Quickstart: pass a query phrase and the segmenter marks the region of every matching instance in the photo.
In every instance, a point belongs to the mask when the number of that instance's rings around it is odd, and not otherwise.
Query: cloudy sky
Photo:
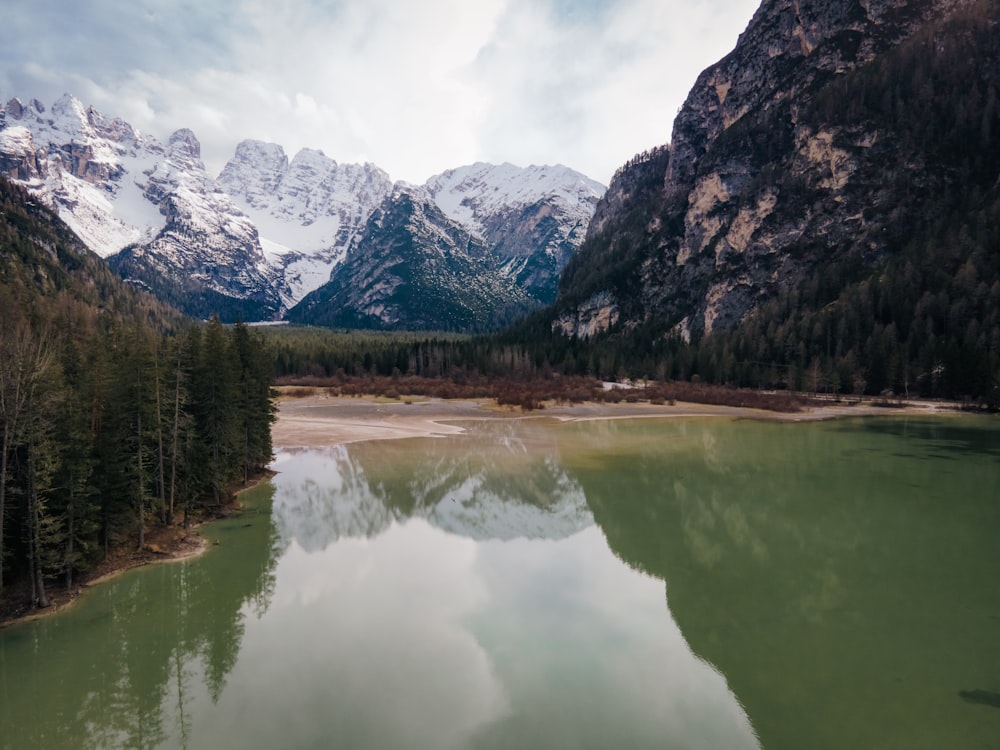
[[[163,139],[179,127],[190,127],[200,139],[207,168],[216,174],[244,137],[280,143],[291,157],[301,147],[318,148],[340,162],[374,161],[394,178],[421,183],[433,174],[474,161],[509,162],[519,165],[562,163],[606,183],[616,168],[637,152],[669,141],[672,119],[700,71],[730,51],[761,0],[267,0],[37,0],[4,3],[0,34],[0,97],[39,98],[47,107],[66,91],[107,115],[123,117],[141,131]]]

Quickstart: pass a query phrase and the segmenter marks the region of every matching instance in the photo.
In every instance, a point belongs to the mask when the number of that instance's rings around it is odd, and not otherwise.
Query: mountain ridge
[[[583,230],[604,187],[569,168],[478,164],[454,169],[430,178],[424,187],[395,183],[376,165],[341,164],[315,149],[302,149],[290,160],[280,145],[250,140],[240,142],[217,179],[206,173],[196,136],[187,128],[174,132],[166,144],[140,134],[122,119],[110,120],[67,93],[48,111],[41,102],[12,99],[0,107],[0,169],[56,208],[91,248],[110,261],[123,277],[198,316],[220,311],[225,319],[275,319],[325,283],[360,237],[375,209],[404,186],[446,206],[451,219],[496,249],[505,260],[502,272],[541,303],[553,301],[559,273],[583,239]],[[475,173],[476,178],[462,190],[451,177]]]
[[[673,141],[646,158],[635,158],[617,174],[596,213],[588,238],[564,271],[556,305],[518,329],[572,363],[590,349],[589,362],[614,362],[633,377],[692,379],[750,387],[881,395],[912,394],[1000,405],[1000,268],[995,227],[1000,213],[1000,103],[1000,6],[977,0],[926,3],[904,0],[866,4],[845,0],[825,4],[766,0],[731,55],[703,73],[676,122]],[[754,79],[754,61],[781,68],[780,86],[742,95],[755,105],[743,112],[739,93],[722,74],[738,68],[745,86]],[[797,39],[797,27],[825,27],[828,33]],[[731,119],[719,106],[735,95]]]

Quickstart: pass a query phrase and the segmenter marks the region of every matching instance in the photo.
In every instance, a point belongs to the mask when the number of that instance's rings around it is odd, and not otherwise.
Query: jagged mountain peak
[[[344,261],[335,268],[329,282],[308,295],[287,314],[293,322],[358,328],[468,331],[495,328],[532,305],[527,295],[502,273],[494,255],[477,235],[446,216],[424,189],[398,185],[372,213],[362,234],[351,244]]]
[[[424,185],[445,213],[455,220],[485,229],[485,215],[547,199],[568,206],[585,206],[584,211],[588,215],[605,190],[604,186],[580,173],[561,165],[518,167],[508,162],[498,165],[481,162],[448,170],[429,179]]]
[[[258,140],[242,140],[216,180],[206,173],[197,136],[187,127],[176,131],[163,143],[139,133],[121,118],[110,119],[67,93],[47,111],[40,102],[25,105],[13,98],[0,111],[0,168],[55,207],[91,248],[106,258],[126,253],[114,264],[135,283],[153,289],[184,308],[178,290],[168,291],[171,274],[183,289],[193,280],[217,296],[256,300],[251,308],[234,302],[241,315],[273,316],[330,280],[332,272],[369,229],[368,220],[388,197],[400,202],[404,193],[415,198],[410,209],[421,217],[420,241],[437,242],[428,227],[449,227],[493,256],[500,265],[487,271],[504,277],[502,283],[490,278],[502,297],[511,298],[509,286],[521,286],[536,303],[551,301],[560,268],[579,245],[603,186],[561,165],[527,167],[478,163],[450,170],[419,186],[396,184],[377,165],[341,163],[315,148],[302,148],[291,159],[282,146]],[[196,314],[201,314],[209,299],[199,290]],[[474,273],[475,263],[463,267]]]
[[[258,141],[243,141],[219,175],[220,184],[257,226],[270,263],[284,279],[286,304],[290,306],[329,280],[332,269],[342,261],[349,245],[358,235],[373,210],[392,189],[392,182],[384,171],[371,164],[340,164],[317,149],[301,148],[290,161],[281,145]]]
[[[201,145],[194,133],[189,128],[183,128],[174,132],[169,138],[168,143],[170,147],[170,152],[172,157],[176,157],[190,159],[200,163],[201,157]]]
[[[109,119],[68,93],[55,102],[48,113],[41,104],[24,107],[9,102],[0,116],[0,169],[19,181],[56,211],[94,252],[112,259],[121,274],[140,287],[150,290],[196,316],[224,309],[224,316],[271,317],[280,311],[279,284],[266,264],[255,227],[203,168],[200,143],[191,129],[182,128],[171,135],[165,147],[153,137],[143,136],[122,119]]]

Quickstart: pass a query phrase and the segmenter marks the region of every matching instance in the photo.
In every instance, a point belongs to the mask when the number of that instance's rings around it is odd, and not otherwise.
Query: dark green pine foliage
[[[270,428],[275,410],[270,400],[273,359],[261,335],[241,325],[227,329],[216,318],[204,326],[184,321],[177,313],[122,283],[50,212],[35,205],[24,192],[0,179],[0,450],[0,598],[19,591],[34,605],[47,606],[47,590],[55,585],[74,586],[78,576],[121,545],[143,545],[145,530],[153,523],[175,523],[175,511],[183,506],[186,522],[194,511],[211,511],[230,498],[235,487],[266,466],[271,457]]]
[[[276,418],[275,393],[272,387],[274,368],[273,358],[258,337],[253,336],[247,326],[238,322],[232,332],[233,344],[238,370],[236,382],[236,402],[238,409],[236,450],[243,468],[242,479],[245,484],[250,476],[263,470],[270,461],[273,453],[270,427]]]
[[[58,568],[67,589],[72,587],[77,574],[86,569],[88,560],[92,559],[97,547],[99,510],[96,487],[93,421],[94,398],[99,393],[103,377],[101,367],[95,356],[86,357],[72,327],[62,354],[62,370],[65,380],[62,387],[61,407],[56,417],[56,434],[61,436],[56,483],[63,491],[53,494],[50,511],[57,526],[54,568]]]
[[[232,464],[236,460],[239,428],[238,367],[232,344],[218,319],[213,319],[205,328],[200,358],[195,367],[192,380],[193,399],[192,410],[196,427],[198,454],[196,461],[201,463],[199,474],[206,483],[205,489],[211,496],[215,505],[223,503],[226,485],[232,480]]]

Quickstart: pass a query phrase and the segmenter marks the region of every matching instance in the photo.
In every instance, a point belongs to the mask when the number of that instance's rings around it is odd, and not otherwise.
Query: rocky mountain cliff
[[[969,0],[765,0],[731,54],[701,74],[675,120],[671,145],[627,165],[616,176],[596,214],[587,242],[569,265],[561,285],[553,327],[564,334],[580,336],[642,328],[675,332],[685,339],[732,328],[781,291],[804,281],[817,266],[850,256],[872,270],[894,253],[923,210],[940,199],[961,164],[944,161],[932,142],[901,138],[898,124],[853,106],[864,86],[857,78],[889,55],[927,37],[930,56],[952,36],[946,21],[958,12],[986,15],[989,5]],[[869,84],[902,109],[914,103],[890,83],[874,80]],[[996,83],[984,80],[985,92]],[[990,122],[997,114],[982,114]]]

